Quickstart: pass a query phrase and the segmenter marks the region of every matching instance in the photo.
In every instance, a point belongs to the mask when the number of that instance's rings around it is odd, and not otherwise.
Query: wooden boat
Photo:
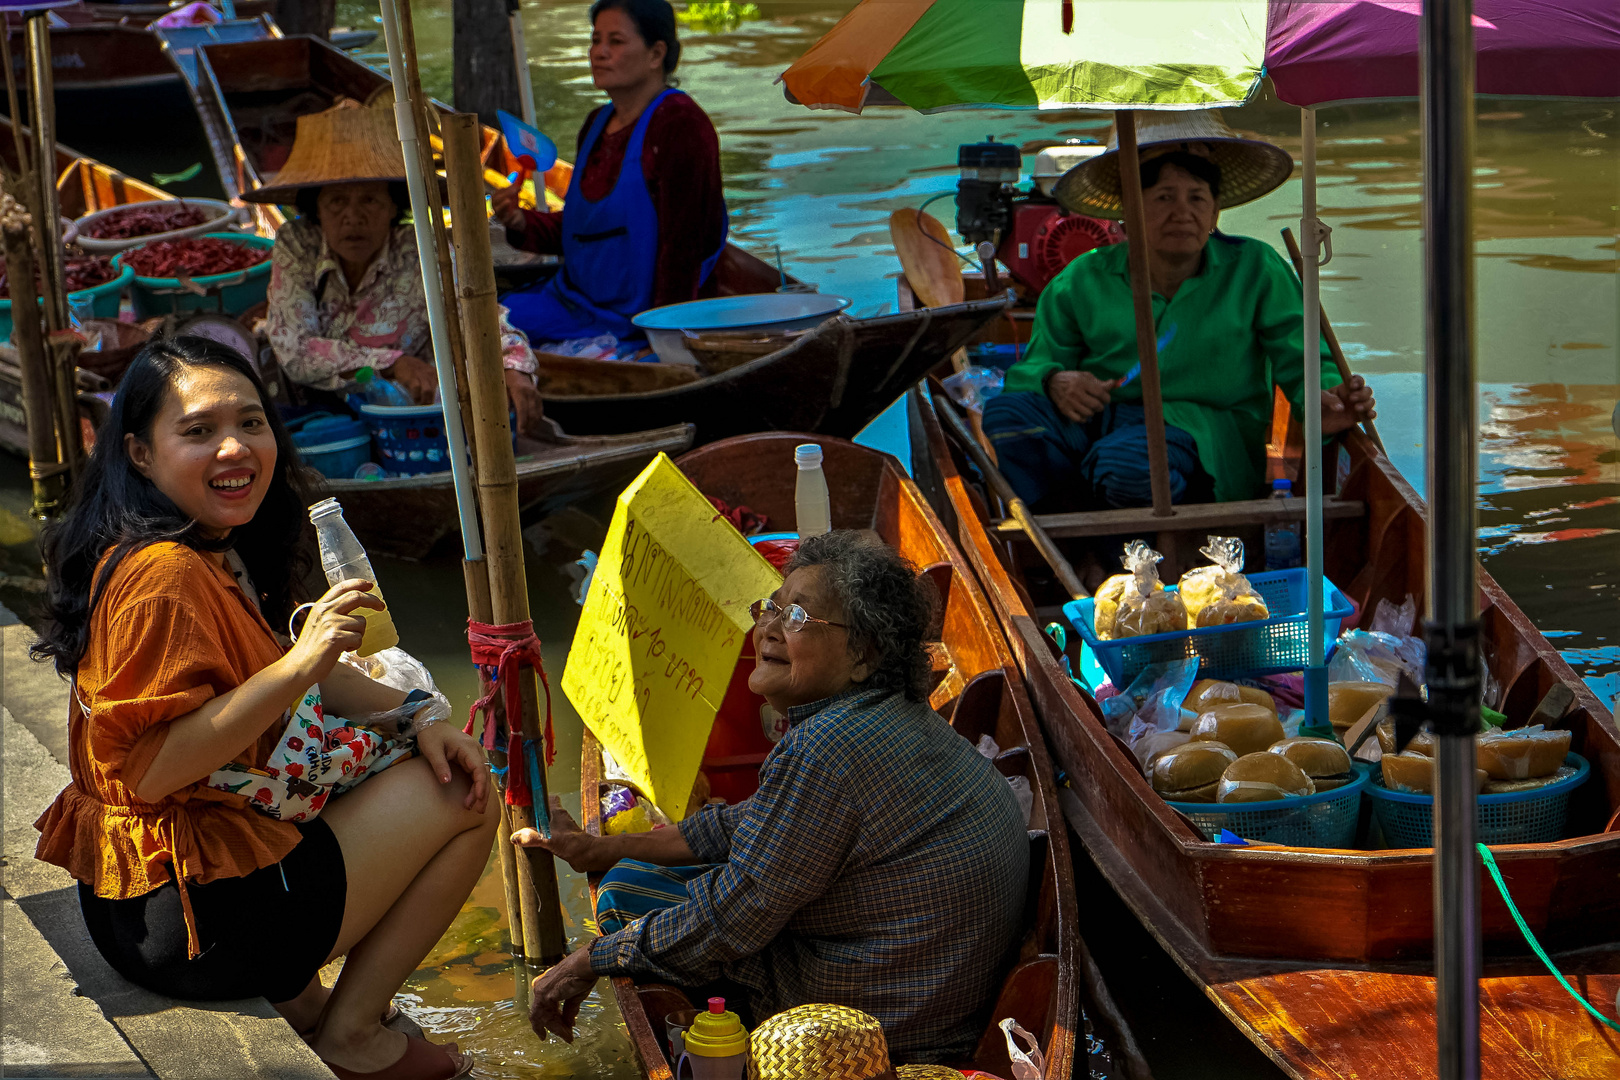
[[[657,453],[680,454],[692,444],[693,425],[678,424],[635,433],[606,436],[568,436],[553,424],[545,440],[517,437],[518,503],[526,521],[535,520],[597,493],[624,487]],[[460,533],[457,506],[450,472],[372,480],[338,479],[324,481],[324,491],[342,502],[347,520],[368,549],[408,559],[424,559],[445,537]]]
[[[1437,1077],[1432,963],[1432,850],[1351,851],[1239,847],[1209,843],[1150,789],[1129,750],[1105,730],[1094,701],[1070,680],[1051,641],[1040,630],[1055,610],[1038,582],[1017,572],[1023,556],[997,532],[984,499],[964,479],[966,459],[937,423],[933,398],[919,391],[913,397],[913,466],[952,527],[1007,632],[1056,759],[1072,781],[1060,797],[1089,855],[1146,928],[1237,1027],[1289,1075],[1304,1080],[1356,1077]],[[1499,709],[1522,720],[1552,686],[1563,684],[1575,701],[1559,725],[1573,731],[1574,749],[1592,762],[1593,778],[1571,799],[1571,840],[1494,849],[1507,884],[1530,926],[1588,998],[1607,1012],[1620,988],[1620,955],[1614,921],[1620,912],[1620,833],[1606,831],[1620,800],[1620,739],[1610,713],[1485,571],[1479,570],[1484,654],[1501,693]],[[1480,996],[1483,1075],[1489,1079],[1620,1076],[1620,1038],[1594,1021],[1534,959],[1488,879],[1481,920],[1487,963]],[[1412,594],[1422,605],[1425,589],[1425,508],[1420,498],[1359,430],[1346,438],[1352,468],[1341,496],[1360,511],[1326,522],[1326,574],[1367,611]]]
[[[675,365],[579,361],[564,375],[556,365],[547,370],[541,390],[547,413],[570,430],[596,432],[632,430],[668,417],[681,417],[697,424],[697,445],[753,431],[792,430],[851,438],[926,373],[1000,315],[1011,300],[999,297],[863,320],[839,316],[802,335],[786,347],[707,376],[680,369],[676,385],[651,385],[651,379],[670,379]]]
[[[1083,968],[1076,931],[1077,908],[1067,838],[1056,802],[1052,768],[1024,684],[972,572],[915,485],[891,456],[839,439],[820,436],[832,495],[833,526],[873,530],[933,578],[944,602],[942,640],[933,648],[935,685],[929,703],[972,742],[989,732],[1003,749],[995,764],[1005,775],[1027,777],[1035,796],[1030,826],[1032,860],[1023,945],[997,1000],[992,1020],[1012,1016],[1039,1038],[1046,1058],[1046,1080],[1068,1079],[1075,1062]],[[775,522],[792,522],[794,508],[792,450],[810,435],[770,432],[730,439],[687,454],[677,464],[704,494],[751,507]],[[666,1053],[664,1015],[689,1006],[679,990],[615,977],[612,986],[643,1075],[652,1080],[669,1080],[673,1070]],[[991,1023],[977,1049],[974,1065],[1002,1077],[1013,1077],[1001,1032]],[[581,791],[595,794],[602,789],[603,761],[596,739],[586,730],[582,750]],[[586,829],[601,833],[599,798],[582,799]]]

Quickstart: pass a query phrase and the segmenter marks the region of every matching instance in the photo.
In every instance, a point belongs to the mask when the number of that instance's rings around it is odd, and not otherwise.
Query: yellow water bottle
[[[737,1014],[726,1010],[724,997],[708,998],[708,1011],[699,1014],[684,1034],[684,1052],[675,1072],[678,1080],[689,1064],[691,1080],[742,1080],[745,1075],[749,1037]]]

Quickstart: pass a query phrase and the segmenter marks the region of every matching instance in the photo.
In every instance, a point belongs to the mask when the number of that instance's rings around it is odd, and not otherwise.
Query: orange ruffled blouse
[[[102,898],[121,899],[144,895],[169,881],[171,864],[186,902],[184,884],[240,876],[280,861],[301,839],[296,827],[254,811],[243,797],[194,783],[152,803],[142,802],[133,791],[165,741],[170,722],[237,687],[283,654],[273,631],[230,574],[205,555],[177,543],[155,543],[124,557],[92,612],[88,649],[78,667],[75,699],[69,705],[71,783],[34,825],[42,834],[35,857],[63,867]],[[283,725],[274,724],[233,760],[261,770],[281,737]]]

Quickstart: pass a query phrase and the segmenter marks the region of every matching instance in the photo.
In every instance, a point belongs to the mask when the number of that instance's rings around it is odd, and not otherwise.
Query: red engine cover
[[[1022,202],[1015,209],[1013,235],[1003,242],[998,252],[999,259],[1020,282],[1037,295],[1072,259],[1094,248],[1120,242],[1124,235],[1117,223],[1078,215],[1072,215],[1049,203]]]

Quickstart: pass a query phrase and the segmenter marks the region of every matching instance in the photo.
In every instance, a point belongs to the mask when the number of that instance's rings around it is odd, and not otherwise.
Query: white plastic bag
[[[402,691],[421,690],[430,694],[438,694],[437,687],[429,671],[420,661],[398,646],[394,646],[365,657],[352,653],[342,653],[342,659],[375,681]]]
[[[1013,1073],[1013,1080],[1042,1080],[1045,1067],[1044,1056],[1035,1037],[1020,1026],[1015,1019],[1008,1017],[999,1022],[999,1026],[1005,1036]],[[1015,1036],[1024,1040],[1028,1045],[1028,1050],[1021,1048]]]

